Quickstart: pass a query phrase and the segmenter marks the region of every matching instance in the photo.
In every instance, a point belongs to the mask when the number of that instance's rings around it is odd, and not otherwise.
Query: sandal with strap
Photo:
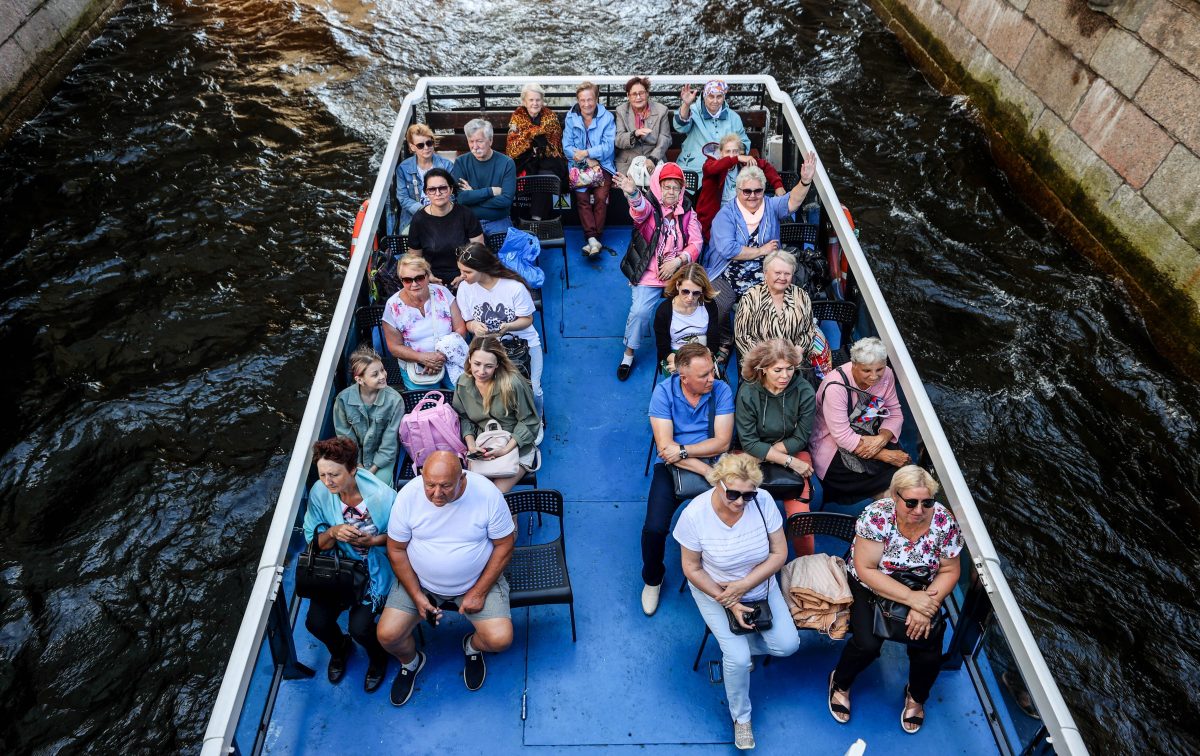
[[[849,722],[851,713],[849,707],[835,702],[833,697],[835,692],[834,681],[834,673],[832,670],[829,677],[828,696],[828,705],[831,716],[840,724],[845,724]],[[846,694],[847,704],[849,703],[848,691],[837,691]]]
[[[915,734],[920,730],[925,718],[923,714],[924,706],[910,697],[908,690],[908,686],[906,686],[904,704],[901,715],[901,726],[903,731],[909,734]],[[915,707],[921,707],[922,715],[914,714],[910,716],[906,716],[910,710],[915,710]],[[909,725],[915,726],[909,730]],[[911,700],[912,706],[908,705]]]

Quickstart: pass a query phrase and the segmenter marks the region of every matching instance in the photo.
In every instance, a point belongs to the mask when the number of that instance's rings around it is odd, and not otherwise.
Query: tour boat
[[[647,413],[655,361],[652,337],[644,343],[629,381],[618,382],[615,372],[629,300],[628,285],[618,266],[632,229],[619,191],[613,191],[604,243],[610,252],[588,261],[579,250],[585,242],[570,210],[561,211],[562,232],[543,227],[540,264],[546,275],[537,324],[546,346],[544,384],[547,425],[536,487],[560,492],[565,503],[562,521],[571,603],[513,608],[514,642],[507,652],[488,656],[487,684],[474,693],[463,686],[461,641],[470,624],[454,612],[421,634],[428,660],[406,705],[393,708],[387,692],[399,666],[394,661],[380,691],[363,693],[366,655],[358,648],[339,686],[324,679],[328,653],[303,627],[307,604],[291,591],[308,491],[317,477],[309,453],[314,441],[332,436],[332,399],[346,384],[346,356],[362,340],[372,340],[373,273],[404,240],[387,234],[395,168],[406,152],[405,131],[415,121],[431,125],[445,153],[466,151],[462,127],[472,117],[493,122],[499,151],[522,84],[535,80],[546,88],[546,104],[561,113],[570,108],[580,76],[421,78],[404,98],[360,223],[250,594],[205,734],[203,753],[512,753],[524,748],[569,755],[636,747],[651,753],[725,753],[733,738],[715,641],[702,645],[704,625],[689,592],[682,592],[678,548],[670,541],[661,608],[650,618],[641,613],[639,537],[649,480],[644,474],[650,437]],[[851,723],[837,724],[826,709],[827,681],[844,642],[803,630],[798,653],[756,666],[750,678],[757,749],[767,753],[867,753],[1086,754],[1085,746],[1002,570],[1001,561],[866,257],[819,156],[810,208],[790,232],[831,255],[834,271],[845,261],[849,275],[827,291],[857,305],[857,317],[823,324],[843,348],[854,338],[876,334],[883,340],[902,392],[905,425],[902,446],[933,469],[965,536],[962,581],[947,603],[950,615],[942,673],[934,687],[920,732],[909,736],[898,725],[908,665],[902,647],[893,642],[854,685]],[[791,187],[805,153],[815,149],[790,97],[770,76],[727,76],[729,105],[741,114],[753,147],[776,166]],[[521,515],[518,547],[559,537],[559,517]],[[654,76],[652,97],[674,108],[683,83],[701,84],[712,76]],[[611,109],[623,101],[626,77],[596,76],[603,104]],[[819,535],[816,548],[842,557],[846,541]]]

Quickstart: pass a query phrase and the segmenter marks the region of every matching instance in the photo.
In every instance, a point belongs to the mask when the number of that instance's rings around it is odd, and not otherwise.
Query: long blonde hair
[[[509,358],[499,339],[493,336],[476,337],[471,343],[467,359],[470,365],[471,356],[480,351],[487,352],[496,358],[497,364],[493,379],[493,384],[499,387],[502,403],[506,410],[511,412],[517,409],[517,380],[524,380]],[[485,409],[489,408],[491,399],[492,391],[490,386],[485,396],[481,390],[481,396]],[[473,370],[470,376],[474,379]]]

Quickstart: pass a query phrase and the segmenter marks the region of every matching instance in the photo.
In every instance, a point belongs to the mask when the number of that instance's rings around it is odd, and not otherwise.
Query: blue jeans
[[[504,233],[513,225],[510,217],[506,217],[497,220],[481,221],[481,225],[485,236],[495,233]]]
[[[716,600],[689,584],[693,597],[702,616],[721,648],[724,684],[731,717],[736,722],[749,722],[751,717],[751,705],[749,696],[751,655],[788,656],[796,652],[799,646],[798,633],[775,576],[768,578],[768,601],[773,619],[771,630],[743,635],[732,634],[725,610]]]
[[[640,347],[642,338],[649,329],[658,305],[662,301],[663,287],[637,285],[632,288],[632,300],[626,323],[624,337],[624,346],[635,351]]]

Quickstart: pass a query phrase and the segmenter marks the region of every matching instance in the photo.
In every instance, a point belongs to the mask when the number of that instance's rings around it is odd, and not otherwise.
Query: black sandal
[[[840,724],[845,724],[849,722],[851,713],[850,709],[846,706],[835,702],[833,696],[835,691],[834,682],[834,671],[831,671],[829,679],[828,694],[828,706],[832,717]],[[844,719],[840,718],[839,714],[844,715]],[[849,691],[838,691],[845,693]]]
[[[914,705],[924,708],[924,704],[915,701],[915,699],[911,699],[907,685],[906,684],[904,703],[901,715],[901,722],[902,730],[908,734],[916,734],[920,730],[925,718],[923,715],[915,715],[906,717],[905,715],[909,710],[909,700],[912,700]],[[908,729],[907,725],[915,725],[915,729]]]

